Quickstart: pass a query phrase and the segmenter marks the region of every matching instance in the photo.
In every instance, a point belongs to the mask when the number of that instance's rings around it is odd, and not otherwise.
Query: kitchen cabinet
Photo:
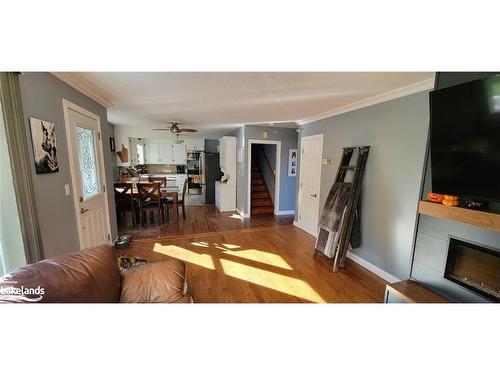
[[[185,140],[186,150],[189,151],[204,151],[205,147],[205,140],[203,139],[193,139],[189,140],[187,139]]]
[[[171,150],[171,163],[167,164],[172,164],[183,165],[187,164],[186,147],[184,144],[173,144]]]
[[[174,164],[176,163],[171,163],[172,156],[171,145],[166,143],[160,143],[162,144],[158,144],[158,158],[157,160],[159,164]]]
[[[187,163],[186,146],[183,144],[174,144],[168,141],[161,142],[147,141],[144,147],[145,151],[145,157],[144,164],[169,164],[184,165]]]
[[[155,143],[146,143],[145,146],[145,164],[159,164],[158,160],[159,158],[159,145]]]
[[[215,186],[215,202],[217,209],[221,212],[236,211],[236,190],[234,185],[228,183],[224,183],[220,181],[216,181]]]

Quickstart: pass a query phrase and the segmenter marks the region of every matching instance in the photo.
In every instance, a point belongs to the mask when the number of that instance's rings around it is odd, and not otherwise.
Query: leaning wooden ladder
[[[353,227],[361,191],[361,184],[365,169],[370,146],[358,146],[356,147],[347,147],[343,148],[343,153],[335,181],[337,183],[347,182],[346,179],[347,174],[350,170],[355,173],[352,179],[352,187],[347,201],[343,223],[341,230],[337,248],[333,257],[333,272],[338,272],[340,267],[344,266],[345,259],[350,242]],[[332,240],[332,238],[335,234],[325,227],[320,227],[316,244],[316,249],[320,249],[319,244],[320,240],[323,246],[327,246]],[[352,156],[355,150],[358,151],[355,165],[350,165]]]

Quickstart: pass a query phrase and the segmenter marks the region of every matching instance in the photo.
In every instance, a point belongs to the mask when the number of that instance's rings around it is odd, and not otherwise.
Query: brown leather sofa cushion
[[[155,262],[141,265],[122,271],[122,289],[120,302],[129,303],[156,303],[179,302],[192,302],[191,296],[184,296],[185,274],[185,264],[177,260],[166,260],[168,261]]]
[[[101,246],[53,258],[17,269],[10,274],[0,278],[0,287],[6,287],[13,286],[17,287],[34,288],[38,286],[44,288],[44,294],[39,302],[59,302],[92,303],[119,302],[120,296],[120,274],[117,263],[116,251],[110,246]],[[6,296],[0,295],[0,301],[9,302],[26,302],[22,296]]]

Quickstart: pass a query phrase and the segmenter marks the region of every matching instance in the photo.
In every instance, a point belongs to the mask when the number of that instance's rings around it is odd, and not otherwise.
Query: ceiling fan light
[[[181,138],[180,138],[179,134],[175,134],[173,137],[173,142],[176,144],[181,144],[185,141]]]

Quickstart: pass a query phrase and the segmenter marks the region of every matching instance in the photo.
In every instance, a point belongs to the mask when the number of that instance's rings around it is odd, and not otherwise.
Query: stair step
[[[265,191],[267,192],[267,186],[263,184],[259,184],[261,185],[252,185],[252,192],[258,192],[256,191],[260,192]]]
[[[274,208],[272,207],[256,207],[251,209],[251,214],[263,214],[274,213]]]
[[[264,191],[252,191],[251,197],[253,198],[251,199],[258,198],[270,198],[269,193],[267,191],[263,190]]]
[[[255,178],[262,178],[262,176],[260,172],[253,172],[252,170],[252,179]]]
[[[256,179],[252,179],[252,185],[258,185],[265,184],[265,181],[261,178],[254,178]]]
[[[251,203],[252,207],[255,207],[260,206],[258,207],[267,206],[273,206],[273,203],[271,199],[267,198],[254,198],[256,199],[252,199]]]

